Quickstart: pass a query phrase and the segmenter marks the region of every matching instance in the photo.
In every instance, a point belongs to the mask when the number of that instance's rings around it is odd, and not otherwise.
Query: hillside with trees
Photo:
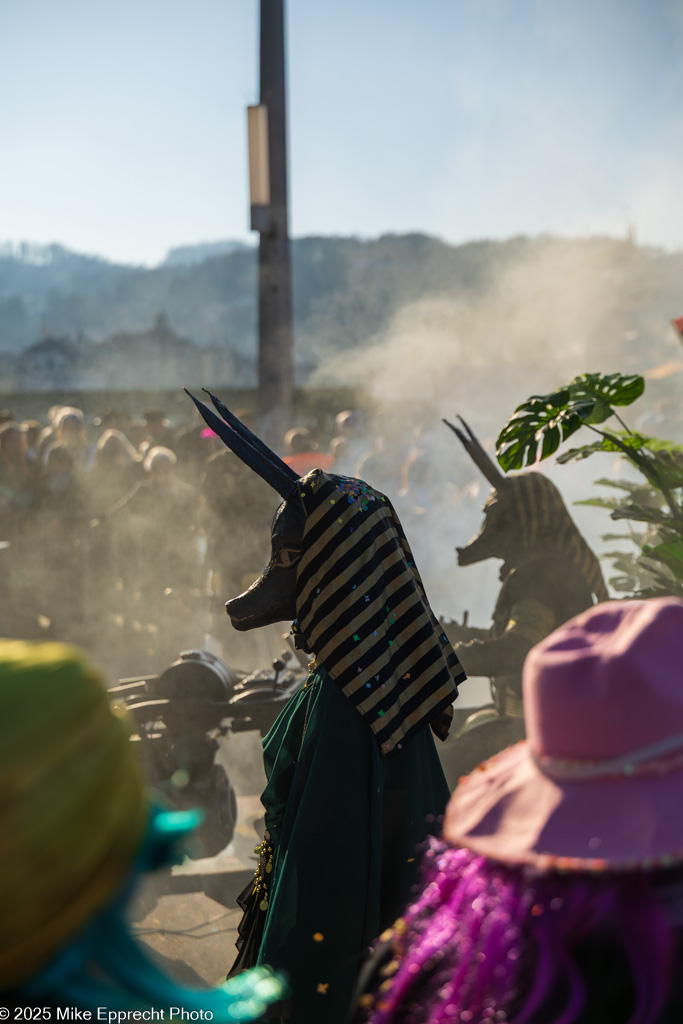
[[[515,362],[538,358],[538,346],[552,341],[557,359],[589,352],[602,365],[652,365],[671,356],[668,320],[683,313],[683,253],[637,246],[633,241],[604,238],[571,239],[518,237],[505,241],[478,241],[456,246],[420,234],[372,239],[317,237],[297,239],[292,243],[296,355],[299,381],[305,381],[329,363],[338,377],[369,344],[400,330],[435,331],[452,342],[462,362]],[[196,254],[181,248],[156,268],[117,265],[56,246],[0,246],[0,354],[17,354],[47,337],[98,344],[114,336],[144,330],[163,312],[175,332],[202,347],[230,350],[243,364],[253,365],[256,349],[256,250],[240,245],[222,251],[214,246]]]

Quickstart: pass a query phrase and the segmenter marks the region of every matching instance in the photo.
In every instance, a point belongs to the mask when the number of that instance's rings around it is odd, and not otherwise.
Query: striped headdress
[[[514,504],[516,518],[519,525],[519,535],[520,547],[533,549],[535,554],[541,554],[546,550],[559,551],[574,564],[587,583],[598,602],[607,601],[609,596],[598,560],[573,521],[558,489],[552,481],[541,473],[534,471],[508,477],[506,482],[509,487],[509,498]],[[502,488],[498,493],[502,496]]]
[[[299,495],[307,518],[297,576],[297,624],[309,649],[370,726],[384,755],[390,755],[428,722],[439,739],[446,739],[453,713],[452,704],[466,675],[431,609],[398,517],[389,500],[361,480],[328,474],[316,469],[298,482]]]
[[[597,559],[573,521],[556,486],[541,473],[534,470],[509,476],[502,474],[499,467],[483,447],[475,434],[463,418],[458,416],[461,427],[444,420],[457,436],[474,462],[494,488],[486,503],[495,500],[509,502],[514,506],[520,549],[532,548],[534,555],[560,552],[574,564],[586,581],[598,602],[609,600],[609,594]]]

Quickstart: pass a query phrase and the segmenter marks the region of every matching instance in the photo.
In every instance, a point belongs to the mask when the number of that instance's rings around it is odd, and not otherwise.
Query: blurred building
[[[78,342],[66,338],[48,337],[26,349],[16,359],[16,385],[19,390],[60,390],[75,387],[89,388],[95,386],[98,375],[95,365],[94,354],[95,345],[83,339]]]
[[[28,348],[6,370],[18,390],[59,390],[70,389],[97,390],[153,388],[158,389],[178,387],[186,384],[196,386],[211,382],[215,385],[239,384],[239,362],[227,348],[203,347],[173,331],[164,313],[160,313],[150,330],[117,333],[99,344],[82,337],[77,341],[66,338],[47,338]]]

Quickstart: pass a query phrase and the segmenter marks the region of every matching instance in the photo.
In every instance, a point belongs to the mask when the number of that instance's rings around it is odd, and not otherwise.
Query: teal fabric
[[[183,841],[200,823],[203,816],[199,811],[168,812],[152,804],[145,839],[128,876],[117,895],[97,913],[75,938],[60,949],[50,963],[20,987],[0,992],[0,1007],[17,1009],[21,1007],[39,1008],[33,1019],[50,1019],[39,1012],[40,1008],[58,1009],[66,1007],[85,1012],[92,1018],[100,1006],[119,1013],[127,1020],[151,1007],[175,1006],[183,1010],[183,1019],[199,1019],[199,1014],[210,1012],[214,1022],[250,1022],[262,1019],[269,1005],[280,1001],[287,990],[281,979],[257,969],[245,971],[219,988],[209,990],[184,988],[166,976],[148,957],[144,948],[131,933],[127,912],[133,891],[142,873],[181,861],[184,854]],[[14,1015],[12,1019],[31,1019],[28,1015]]]
[[[322,668],[317,668],[291,699],[263,741],[267,786],[262,796],[267,826],[274,844],[273,870],[266,921],[258,962],[286,971],[291,981],[292,1013],[287,1024],[342,1024],[347,1018],[360,962],[370,943],[398,916],[410,898],[410,887],[417,882],[418,844],[441,829],[436,817],[442,815],[450,795],[430,730],[427,726],[411,738],[391,759],[384,758],[369,727]]]

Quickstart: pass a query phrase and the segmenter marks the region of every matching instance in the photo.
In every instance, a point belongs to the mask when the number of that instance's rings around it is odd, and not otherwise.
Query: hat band
[[[667,737],[646,746],[613,758],[597,761],[558,758],[547,755],[538,755],[530,750],[531,759],[544,774],[557,781],[589,781],[612,777],[629,777],[648,774],[663,773],[683,767],[683,733]]]

